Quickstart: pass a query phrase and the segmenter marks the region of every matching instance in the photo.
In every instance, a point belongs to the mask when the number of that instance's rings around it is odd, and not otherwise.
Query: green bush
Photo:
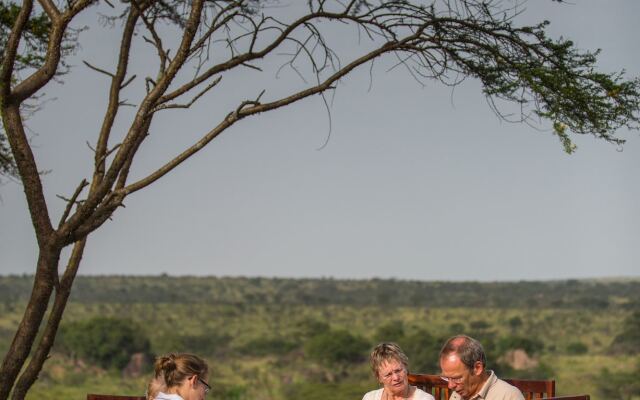
[[[310,339],[305,345],[305,353],[312,359],[326,365],[345,364],[363,362],[366,357],[366,353],[370,345],[366,340],[358,336],[353,335],[345,330],[337,330],[319,334]]]
[[[126,319],[99,317],[93,319],[74,322],[62,327],[58,339],[58,349],[70,356],[79,358],[98,365],[106,369],[114,368],[121,369],[125,367],[134,353],[142,353],[148,356],[150,348],[149,340],[141,331],[140,327],[130,320]]]
[[[566,350],[567,354],[574,355],[582,355],[587,353],[588,351],[588,346],[585,344],[581,342],[572,342],[567,345]]]
[[[294,331],[292,335],[297,341],[305,341],[310,338],[317,335],[328,332],[330,330],[330,326],[326,322],[317,320],[313,318],[307,317],[295,324]]]
[[[203,356],[213,356],[224,352],[227,348],[230,341],[230,336],[211,332],[199,335],[180,334],[172,332],[155,340],[153,344],[153,352],[157,354],[163,354],[171,352],[184,352],[196,354]]]
[[[508,322],[511,329],[514,331],[522,327],[523,323],[522,319],[518,316],[516,316],[511,318],[510,318]]]
[[[297,347],[297,344],[291,341],[286,340],[282,338],[276,338],[262,337],[250,341],[239,349],[238,349],[241,354],[253,356],[280,355],[286,354]]]
[[[611,345],[611,351],[615,354],[640,354],[640,310],[635,311],[625,319],[623,330],[620,334],[616,336]]]
[[[426,330],[421,329],[406,337],[400,344],[409,358],[410,369],[412,372],[425,373],[437,373],[439,370],[439,354],[444,338],[437,338],[432,335]]]
[[[385,342],[394,342],[400,345],[405,335],[404,329],[402,321],[391,321],[379,327],[376,331],[373,336],[374,342],[378,343]]]
[[[602,398],[611,399],[631,400],[640,397],[640,381],[637,376],[640,376],[640,363],[638,363],[635,370],[626,372],[618,372],[612,373],[606,368],[601,369],[600,374],[597,375],[596,380],[598,387],[598,391]]]
[[[497,353],[501,355],[510,350],[521,349],[523,350],[530,356],[541,353],[544,348],[544,343],[538,339],[532,339],[520,336],[509,336],[500,338],[497,344]]]

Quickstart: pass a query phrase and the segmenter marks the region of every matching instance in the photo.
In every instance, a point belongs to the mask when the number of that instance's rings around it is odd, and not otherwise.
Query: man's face
[[[462,363],[457,354],[451,354],[440,358],[441,376],[448,381],[448,388],[455,391],[464,399],[469,399],[475,395],[481,388],[484,382],[483,377],[484,368],[479,361],[475,363],[472,370]]]

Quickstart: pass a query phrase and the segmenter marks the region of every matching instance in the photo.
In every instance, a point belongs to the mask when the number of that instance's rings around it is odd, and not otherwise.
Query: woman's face
[[[384,385],[384,389],[389,393],[396,396],[402,396],[407,394],[408,386],[408,380],[406,368],[400,361],[391,359],[393,360],[384,361],[378,369],[378,380]]]

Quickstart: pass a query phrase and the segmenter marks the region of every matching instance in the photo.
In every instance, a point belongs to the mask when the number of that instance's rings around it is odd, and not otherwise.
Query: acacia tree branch
[[[188,103],[184,104],[162,104],[155,108],[152,112],[154,113],[161,110],[168,109],[189,108],[201,97],[206,93],[217,85],[221,81],[222,77],[220,76],[214,80],[208,85],[193,97]]]
[[[407,42],[414,39],[419,33],[406,38],[402,41],[397,43],[387,43],[350,63],[340,70],[335,73],[323,82],[317,85],[276,101],[264,104],[260,104],[256,101],[242,103],[234,112],[227,115],[225,119],[196,143],[184,151],[179,155],[151,174],[144,178],[123,188],[123,192],[128,195],[145,187],[156,181],[203,148],[217,136],[241,119],[248,116],[282,107],[298,101],[315,94],[321,93],[333,87],[331,85],[349,73],[358,66],[363,64],[385,53],[399,49]],[[249,107],[244,107],[248,105],[253,105]]]
[[[231,69],[237,66],[254,60],[263,58],[274,50],[280,45],[287,40],[293,31],[300,26],[313,19],[318,18],[322,15],[330,15],[325,13],[314,13],[302,17],[292,23],[282,30],[281,34],[262,50],[258,52],[248,52],[233,57],[227,61],[216,65],[203,72],[201,75],[174,91],[162,96],[159,101],[160,104],[170,101],[183,94],[204,82],[213,76],[220,73]],[[342,16],[344,14],[334,14]]]
[[[20,103],[34,94],[51,80],[54,76],[61,60],[62,42],[69,22],[79,13],[92,4],[95,0],[78,0],[69,8],[52,21],[52,24],[45,61],[41,67],[14,88],[13,93],[16,102]],[[21,31],[16,34],[20,35]]]
[[[47,203],[45,198],[39,171],[37,167],[34,155],[25,132],[18,105],[14,104],[2,109],[2,118],[6,132],[12,151],[13,156],[24,187],[25,194],[38,245],[42,248],[51,237],[54,232],[50,219]]]
[[[43,9],[50,19],[55,22],[59,20],[60,16],[60,12],[56,5],[50,0],[38,0]]]
[[[108,149],[108,144],[112,128],[120,106],[120,93],[124,87],[123,82],[126,77],[131,48],[132,38],[135,32],[136,23],[139,16],[138,9],[132,7],[129,12],[126,22],[124,26],[116,70],[116,73],[112,75],[111,83],[109,93],[109,100],[98,137],[94,159],[94,172],[90,194],[91,195],[102,181],[105,171],[106,160]]]
[[[88,184],[87,179],[83,179],[76,189],[71,198],[67,200],[67,205],[61,217],[59,222],[58,227],[62,226],[66,220],[66,219],[71,211],[72,207],[76,204],[76,200],[82,191]]]
[[[131,166],[132,166],[134,159],[133,155],[135,155],[144,140],[149,134],[149,130],[152,122],[152,118],[148,118],[145,122],[145,124],[142,128],[146,135],[140,135],[136,144],[134,148],[131,152],[131,156],[127,159],[118,178],[118,180],[115,186],[116,190],[120,189],[125,186],[127,181]],[[108,208],[109,201],[102,203],[101,207],[104,208],[106,203]],[[100,209],[96,212],[99,213]]]
[[[95,71],[103,74],[108,76],[112,78],[114,78],[114,74],[107,71],[94,66],[88,62],[83,60],[83,63],[89,68]]]
[[[11,90],[11,78],[14,71],[14,67],[22,33],[26,27],[33,8],[33,0],[24,0],[21,7],[15,22],[9,34],[8,40],[5,45],[0,72],[0,94],[2,101],[2,105],[9,101]]]
[[[201,16],[204,0],[193,0],[191,7],[190,14],[184,29],[182,39],[176,55],[165,72],[158,80],[155,85],[143,100],[125,138],[118,149],[111,164],[100,183],[94,186],[86,200],[69,219],[60,234],[68,239],[79,236],[73,231],[86,222],[96,208],[111,191],[112,187],[127,161],[132,158],[140,144],[139,142],[148,134],[145,128],[148,119],[152,117],[151,111],[155,106],[158,99],[166,90],[180,69],[184,64],[189,53],[189,49],[197,31]]]
[[[147,29],[152,35],[153,41],[145,38],[146,41],[152,43],[156,49],[159,59],[159,70],[158,75],[162,75],[165,71],[168,60],[169,60],[168,53],[164,48],[161,38],[156,31],[154,23],[147,18],[144,14],[144,10],[141,4],[137,1],[133,0],[132,3],[137,10],[141,18]]]

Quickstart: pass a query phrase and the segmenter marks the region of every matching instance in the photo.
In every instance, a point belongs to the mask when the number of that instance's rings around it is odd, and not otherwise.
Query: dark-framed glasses
[[[197,378],[200,383],[204,385],[205,389],[204,388],[204,393],[206,394],[211,390],[211,386],[201,378],[199,377]]]

